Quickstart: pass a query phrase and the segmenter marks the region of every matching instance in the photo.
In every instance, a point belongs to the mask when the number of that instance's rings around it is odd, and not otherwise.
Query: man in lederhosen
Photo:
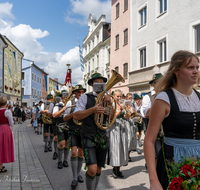
[[[44,139],[45,145],[44,152],[52,151],[52,143],[54,136],[52,126],[52,124],[45,124],[44,122]],[[54,97],[50,94],[47,95],[47,100],[44,104],[44,110],[41,109],[40,114],[48,113],[48,109],[47,108],[50,104],[53,98]],[[49,147],[47,146],[48,140],[48,135],[50,131],[50,140]]]
[[[85,161],[88,168],[87,167],[86,178],[86,186],[88,190],[92,190],[97,188],[99,181],[102,167],[104,167],[105,163],[108,144],[107,145],[107,140],[106,131],[99,128],[97,126],[94,119],[94,115],[95,113],[99,114],[103,114],[105,112],[105,108],[100,105],[95,105],[98,94],[97,93],[93,91],[93,92],[87,94],[83,94],[78,101],[76,105],[77,105],[73,116],[75,120],[82,120],[81,132],[82,140],[82,145],[84,153]],[[93,87],[94,83],[106,83],[107,81],[108,80],[99,73],[95,73],[88,82],[88,86],[89,85]],[[111,100],[109,96],[105,96],[105,101],[107,101],[111,106]]]
[[[54,138],[54,147],[53,160],[56,160],[58,156],[58,153],[57,140],[58,142],[57,137],[57,133],[56,120],[57,119],[53,118],[53,108],[55,107],[56,101],[54,103],[53,101],[50,105],[48,112],[48,116],[51,117],[52,117],[52,127]],[[57,103],[59,103],[58,101]]]
[[[37,134],[40,135],[38,134],[42,135],[42,127],[43,123],[42,118],[42,114],[40,113],[43,109],[44,111],[44,106],[43,101],[40,101],[39,103],[39,107],[38,105],[36,112],[37,110],[39,112],[38,117],[38,130]]]
[[[84,181],[81,176],[80,173],[83,161],[83,151],[81,143],[81,135],[80,131],[81,125],[78,125],[74,123],[73,118],[73,113],[75,109],[76,104],[81,95],[85,93],[86,89],[81,86],[83,85],[77,85],[76,87],[75,85],[75,90],[72,91],[73,94],[75,94],[75,99],[70,100],[66,105],[65,110],[64,117],[64,121],[67,121],[67,123],[69,127],[69,147],[71,147],[71,164],[73,176],[73,180],[71,184],[71,187],[74,188],[78,185],[78,182],[83,183]],[[77,156],[77,147],[78,149],[78,159]]]
[[[59,141],[58,150],[58,169],[62,169],[64,165],[64,167],[68,167],[68,156],[69,152],[68,147],[68,140],[69,136],[68,134],[68,130],[66,127],[66,123],[64,122],[63,115],[65,111],[64,103],[65,101],[65,97],[62,96],[62,93],[67,91],[63,90],[61,93],[57,93],[56,98],[60,98],[60,102],[58,104],[57,102],[55,106],[53,109],[53,118],[57,119],[56,120],[57,133],[58,143]],[[64,158],[62,162],[62,160],[63,154],[64,152]]]

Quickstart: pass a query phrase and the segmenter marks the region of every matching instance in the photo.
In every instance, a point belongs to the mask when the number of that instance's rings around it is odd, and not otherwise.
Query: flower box
[[[18,90],[18,93],[20,93],[20,90]]]
[[[14,89],[15,92],[17,92],[17,89]]]
[[[8,88],[8,86],[6,84],[5,87],[6,91]]]
[[[14,89],[10,87],[9,89],[12,91]]]

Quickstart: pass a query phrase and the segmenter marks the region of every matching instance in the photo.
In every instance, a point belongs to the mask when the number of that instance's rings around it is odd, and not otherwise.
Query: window
[[[0,90],[2,90],[3,89],[2,84],[2,78],[0,76]]]
[[[40,96],[40,93],[38,89],[38,96]]]
[[[116,40],[116,45],[115,49],[119,49],[119,36],[118,34],[115,38],[116,38],[115,42]]]
[[[97,67],[99,67],[99,55],[97,55]]]
[[[115,67],[115,71],[119,73],[119,67],[117,67],[119,66]]]
[[[24,95],[24,88],[21,89],[21,94]]]
[[[94,38],[92,41],[93,49],[95,47],[94,44]]]
[[[39,75],[37,78],[37,82],[39,83]]]
[[[95,68],[94,61],[94,57],[92,60],[92,65],[93,69],[92,67],[93,71]]]
[[[88,73],[90,73],[90,63],[89,61],[88,68]]]
[[[12,88],[12,80],[10,78],[9,83],[9,87]]]
[[[128,63],[125,63],[123,66],[123,76],[126,80],[128,77]]]
[[[99,43],[99,35],[97,35],[97,43]]]
[[[146,25],[147,15],[147,7],[145,7],[139,11],[140,17],[140,27]]]
[[[196,26],[195,27],[195,50],[196,54],[198,52],[200,52],[200,24]]]
[[[90,42],[88,45],[89,51],[90,53]]]
[[[20,67],[21,69],[20,65],[20,62],[18,62],[18,66],[17,67],[19,68],[15,69],[19,71],[17,72],[20,73]]]
[[[146,67],[146,47],[142,49],[140,49],[140,68]]]
[[[22,72],[22,77],[21,75],[23,81],[25,78],[25,72]]]
[[[119,6],[119,2],[116,6],[116,18],[120,17],[119,16],[119,11],[120,7]]]
[[[7,53],[5,53],[4,62],[5,65],[7,65],[8,58]]]
[[[128,0],[124,0],[124,11],[128,10]]]
[[[40,85],[41,83],[41,77],[40,79]]]
[[[36,73],[35,75],[35,83],[36,81]]]
[[[160,63],[166,61],[167,60],[166,56],[167,58],[166,45],[166,39],[163,40],[158,43],[159,45],[159,61]]]
[[[43,86],[44,88],[44,83],[45,83],[43,78]]]
[[[36,88],[34,91],[34,95],[36,96]]]
[[[34,74],[32,72],[32,80],[34,80]]]
[[[159,0],[159,11],[160,9],[159,13],[161,14],[166,11],[167,11],[167,0]]]
[[[127,28],[124,32],[124,45],[128,44],[128,30]]]
[[[6,86],[8,86],[8,82],[6,76],[4,79],[6,80],[4,81]]]

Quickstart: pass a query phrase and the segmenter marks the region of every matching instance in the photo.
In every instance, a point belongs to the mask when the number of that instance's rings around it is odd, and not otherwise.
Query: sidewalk
[[[40,190],[53,190],[53,189],[41,164],[37,156],[33,146],[30,140],[26,130],[27,125],[30,123],[30,119],[22,124],[14,125],[13,130],[14,134],[15,148],[15,161],[14,163],[4,164],[4,165],[8,171],[5,173],[0,173],[0,189],[3,190],[33,190],[31,189]]]

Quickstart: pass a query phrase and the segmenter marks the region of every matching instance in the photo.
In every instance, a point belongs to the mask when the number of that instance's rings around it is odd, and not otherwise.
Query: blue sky
[[[111,8],[111,0],[57,0],[59,1],[51,0],[36,0],[32,1],[22,0],[14,0],[6,1],[0,0],[0,33],[7,36],[16,46],[20,51],[24,53],[24,58],[34,61],[39,67],[44,68],[51,78],[59,78],[59,82],[63,83],[65,79],[66,69],[66,63],[70,61],[73,74],[72,80],[74,85],[82,78],[78,50],[78,44],[77,33],[79,37],[81,45],[83,40],[87,34],[87,32],[79,31],[77,30],[84,30],[88,31],[87,20],[90,13],[96,14],[97,20],[101,14],[105,14],[108,22],[110,22]]]

